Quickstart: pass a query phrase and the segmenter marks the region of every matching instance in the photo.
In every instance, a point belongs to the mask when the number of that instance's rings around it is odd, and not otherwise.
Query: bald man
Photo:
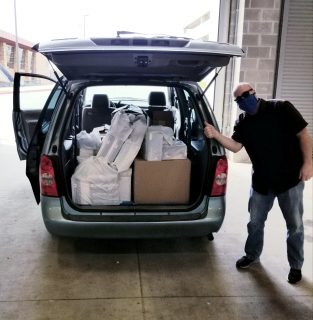
[[[227,149],[236,153],[244,146],[252,162],[253,171],[250,197],[248,205],[250,220],[247,226],[248,234],[245,247],[245,255],[236,262],[236,268],[247,268],[258,261],[263,249],[264,233],[264,227],[267,216],[276,197],[287,225],[287,253],[290,270],[288,277],[288,281],[293,284],[301,280],[302,276],[301,270],[304,259],[303,244],[304,240],[303,219],[303,197],[304,181],[308,180],[313,176],[312,161],[312,141],[307,128],[308,124],[294,106],[288,101],[271,100],[267,101],[257,97],[255,90],[249,83],[240,83],[234,89],[233,94],[238,107],[243,111],[236,122],[233,133],[231,138],[224,136],[211,125],[205,122],[204,134],[209,138],[216,140]]]

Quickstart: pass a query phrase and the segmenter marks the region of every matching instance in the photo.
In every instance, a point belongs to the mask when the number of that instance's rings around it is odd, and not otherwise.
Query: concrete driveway
[[[11,133],[0,141],[0,320],[73,319],[77,320],[114,319],[140,320],[165,319],[193,320],[214,319],[312,319],[313,305],[313,255],[312,180],[305,185],[305,262],[303,270],[304,278],[298,285],[290,285],[286,280],[289,269],[286,254],[286,234],[284,221],[276,203],[269,216],[266,228],[264,251],[260,263],[245,271],[238,271],[235,267],[236,259],[242,256],[246,236],[247,210],[251,165],[230,163],[226,218],[221,230],[215,236],[215,240],[210,242],[204,238],[189,239],[116,241],[110,240],[84,240],[56,238],[47,233],[41,218],[40,207],[35,203],[29,183],[25,175],[25,162],[19,162]]]

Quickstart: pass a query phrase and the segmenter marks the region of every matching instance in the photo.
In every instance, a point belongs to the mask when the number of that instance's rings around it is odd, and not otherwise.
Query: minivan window
[[[85,99],[85,105],[91,104],[94,94],[107,94],[111,102],[117,103],[121,101],[125,104],[125,103],[132,104],[137,104],[141,106],[149,106],[148,99],[150,92],[155,91],[160,91],[165,93],[166,99],[166,104],[169,105],[167,87],[162,86],[154,87],[156,86],[151,86],[121,85],[114,86],[94,86],[86,88]]]
[[[37,82],[28,83],[25,85],[21,86],[20,93],[20,106],[21,110],[42,110],[48,97],[52,90],[54,85],[56,85],[49,80],[45,79],[40,79],[40,83],[37,78],[36,78]]]
[[[59,86],[54,92],[49,101],[47,109],[44,115],[44,118],[41,127],[41,132],[45,135],[48,131],[51,121],[53,113],[60,97],[62,92],[62,88]]]

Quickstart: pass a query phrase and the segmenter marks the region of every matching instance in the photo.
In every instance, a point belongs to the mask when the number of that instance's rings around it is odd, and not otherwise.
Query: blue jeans
[[[302,218],[303,216],[303,196],[304,182],[299,182],[299,184],[283,193],[277,194],[270,193],[267,195],[263,195],[258,193],[252,189],[249,201],[249,206],[250,220],[247,226],[248,231],[248,235],[245,247],[246,256],[253,260],[258,258],[262,253],[264,238],[264,227],[268,214],[272,207],[275,199],[277,197],[280,208],[286,222],[287,230],[287,253],[289,264],[291,268],[300,269],[302,268],[304,257],[303,247],[304,239],[304,231]]]

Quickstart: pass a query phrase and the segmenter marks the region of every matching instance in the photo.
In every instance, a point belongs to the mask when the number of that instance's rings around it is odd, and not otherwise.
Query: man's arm
[[[206,122],[205,123],[204,134],[209,138],[213,138],[216,140],[223,146],[227,149],[235,153],[242,149],[243,145],[240,143],[234,140],[223,135],[218,131],[213,126]]]
[[[312,140],[309,133],[307,128],[302,129],[297,135],[298,139],[299,139],[300,147],[302,154],[303,160],[303,164],[300,170],[299,177],[302,181],[304,181],[308,180],[313,176],[312,157]]]

